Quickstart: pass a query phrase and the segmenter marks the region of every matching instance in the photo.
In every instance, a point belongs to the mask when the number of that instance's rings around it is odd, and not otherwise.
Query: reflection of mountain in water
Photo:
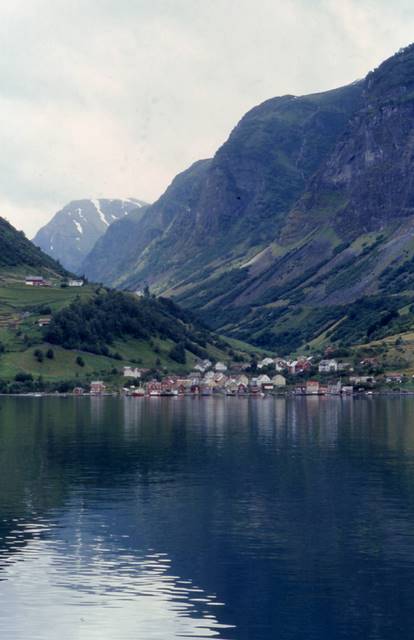
[[[67,549],[71,558],[79,557],[82,580],[88,563],[95,568],[86,583],[91,599],[102,595],[95,581],[110,588],[112,572],[124,576],[126,589],[135,575],[137,559],[145,564],[150,548],[164,552],[171,561],[172,571],[164,569],[165,585],[176,575],[197,585],[226,605],[220,608],[220,623],[237,626],[225,632],[226,637],[269,639],[279,635],[288,639],[330,637],[351,640],[367,637],[375,627],[378,638],[396,639],[391,628],[397,618],[414,623],[408,588],[414,564],[411,531],[414,524],[413,492],[414,402],[406,399],[357,400],[332,398],[268,399],[207,398],[203,399],[43,399],[2,399],[0,442],[0,558],[29,558],[27,550],[45,548],[54,560],[45,568],[65,590],[78,569],[70,562],[63,579],[62,550]],[[33,533],[27,523],[57,526],[56,530]],[[21,540],[35,540],[26,547],[16,543],[14,530],[24,530]],[[193,603],[191,616],[202,619],[206,614]],[[128,572],[128,557],[131,561],[131,576]],[[167,564],[154,560],[158,568]]]

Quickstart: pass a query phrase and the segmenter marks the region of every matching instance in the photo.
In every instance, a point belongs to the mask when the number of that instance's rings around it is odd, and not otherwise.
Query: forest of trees
[[[77,300],[69,306],[54,314],[51,322],[45,329],[44,339],[49,343],[60,345],[68,349],[76,349],[104,355],[109,354],[109,346],[117,339],[133,338],[147,340],[157,337],[170,340],[179,345],[185,345],[186,349],[203,357],[207,340],[211,339],[210,332],[197,323],[191,314],[181,309],[168,299],[146,296],[138,299],[129,294],[116,291],[108,291],[97,295],[89,301],[83,302]]]

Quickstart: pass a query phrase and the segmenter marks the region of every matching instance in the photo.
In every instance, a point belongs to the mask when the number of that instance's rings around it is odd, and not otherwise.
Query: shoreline
[[[257,394],[249,394],[249,393],[234,395],[218,393],[210,394],[197,394],[187,393],[175,395],[164,394],[156,395],[144,395],[134,396],[116,392],[110,393],[95,394],[87,393],[80,394],[51,392],[7,393],[0,393],[0,397],[61,398],[106,398],[110,397],[123,398],[127,398],[134,400],[173,399],[189,398],[198,399],[217,399],[230,398],[243,399],[250,398],[259,400],[263,400],[271,398],[287,398],[291,399],[306,398],[333,398],[346,399],[367,397],[368,398],[387,397],[391,396],[396,397],[414,396],[414,391],[407,391],[403,390],[389,391],[386,390],[382,391],[355,392],[351,394],[312,394],[288,392],[277,394],[273,393]]]

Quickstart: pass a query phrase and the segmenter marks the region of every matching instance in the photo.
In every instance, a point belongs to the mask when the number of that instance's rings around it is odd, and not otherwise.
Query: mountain
[[[86,282],[81,286],[72,286],[70,275],[59,263],[44,253],[4,219],[0,219],[0,391],[14,393],[49,390],[65,391],[79,385],[88,385],[92,379],[103,379],[117,388],[123,383],[122,365],[141,366],[154,374],[154,370],[181,373],[190,370],[199,358],[231,362],[249,359],[244,345],[225,341],[202,325],[192,313],[177,306],[172,300],[150,295],[148,291],[141,297],[128,293],[116,291]],[[29,275],[43,276],[42,286],[28,286],[25,279]]]
[[[333,147],[350,116],[359,107],[363,83],[355,84],[325,93],[301,97],[285,96],[267,101],[246,114],[213,159],[197,163],[178,176],[160,199],[148,209],[130,242],[126,252],[122,246],[122,261],[106,282],[133,289],[146,280],[164,291],[170,287],[192,290],[193,284],[216,276],[251,258],[273,238],[283,223],[287,211],[304,190],[307,181]]]
[[[134,247],[139,234],[138,230],[146,209],[147,208],[143,207],[133,211],[126,216],[113,222],[96,242],[79,267],[79,271],[92,281],[109,283],[119,269],[121,271],[128,266],[124,265],[125,255],[130,253],[130,248],[131,242],[134,242]],[[122,246],[123,250],[119,251]],[[111,256],[110,260],[107,256]]]
[[[69,203],[54,215],[50,222],[39,230],[33,240],[36,245],[49,255],[58,260],[69,270],[76,273],[80,273],[79,269],[83,260],[98,240],[113,222],[122,218],[134,210],[143,208],[147,205],[142,201],[130,198],[125,200],[117,199],[76,200]]]
[[[31,271],[38,272],[50,272],[55,274],[66,275],[65,269],[44,253],[25,237],[24,233],[16,230],[10,223],[3,218],[0,218],[0,271],[9,271],[18,268],[27,272]]]
[[[309,181],[302,195],[288,213],[286,220],[276,240],[266,251],[274,254],[268,263],[262,254],[249,268],[246,280],[227,302],[238,313],[229,321],[232,325],[230,332],[240,337],[253,334],[256,343],[279,349],[297,348],[321,336],[331,342],[364,342],[409,329],[414,325],[412,306],[414,238],[414,184],[412,179],[414,168],[414,45],[400,51],[368,75],[363,84],[362,106],[354,113],[332,151]],[[208,314],[215,318],[214,325],[227,322],[228,318],[217,319],[213,304]]]
[[[171,227],[178,218],[192,220],[190,213],[195,206],[200,196],[200,190],[206,178],[211,160],[202,160],[195,163],[188,169],[176,177],[165,193],[155,204],[118,221],[113,224],[100,239],[82,263],[82,272],[90,279],[105,283],[111,286],[134,287],[142,284],[142,277],[129,277],[139,265],[139,258],[152,243],[156,245],[163,239],[165,231]],[[160,264],[161,272],[164,261],[163,256]],[[127,286],[124,280],[128,280]]]
[[[214,330],[281,352],[343,342],[370,341],[414,326],[412,289],[414,285],[414,44],[399,51],[360,81],[332,91],[300,97],[288,95],[266,101],[246,114],[214,157],[177,176],[163,196],[145,212],[131,236],[121,260],[114,259],[114,268],[107,275],[107,282],[129,289],[149,283],[152,289],[170,296],[198,313]],[[175,192],[184,185],[178,201]]]
[[[386,61],[366,77],[363,88],[363,105],[351,118],[332,152],[308,183],[305,191],[288,213],[283,229],[267,251],[273,258],[266,262],[266,251],[249,266],[245,281],[225,299],[217,300],[206,311],[214,326],[228,325],[229,333],[241,338],[248,335],[258,344],[285,351],[322,344],[366,342],[410,330],[414,324],[412,301],[414,240],[413,176],[414,104],[414,47],[410,46]],[[227,307],[230,313],[219,313]]]

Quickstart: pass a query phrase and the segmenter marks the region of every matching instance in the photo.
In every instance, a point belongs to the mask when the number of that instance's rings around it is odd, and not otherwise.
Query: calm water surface
[[[164,640],[214,638],[221,640],[331,640],[410,639],[414,634],[414,399],[375,399],[304,398],[295,400],[218,398],[188,399],[91,398],[68,399],[4,398],[0,400],[0,638],[7,640]]]

